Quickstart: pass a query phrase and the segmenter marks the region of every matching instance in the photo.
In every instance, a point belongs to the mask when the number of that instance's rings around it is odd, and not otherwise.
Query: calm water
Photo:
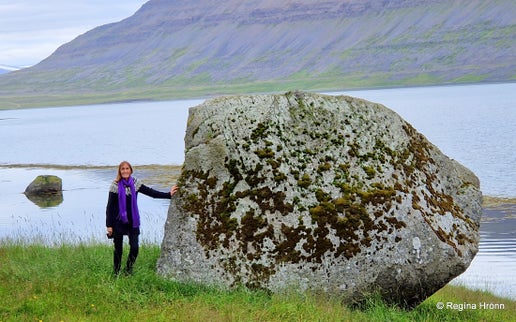
[[[484,215],[481,225],[481,234],[480,249],[467,271],[453,281],[454,284],[464,285],[471,288],[489,290],[496,294],[499,294],[516,300],[516,205],[507,205],[494,210],[490,209],[484,210]]]
[[[187,101],[94,105],[57,108],[46,108],[0,111],[0,165],[19,164],[89,165],[114,165],[126,159],[135,164],[182,164],[184,155],[184,135],[189,107],[201,104],[203,100],[189,100]]]
[[[54,108],[0,111],[0,238],[13,237],[24,240],[39,239],[49,243],[76,241],[100,240],[105,242],[104,220],[108,186],[116,174],[116,165],[122,160],[128,160],[135,164],[137,177],[139,164],[181,165],[184,155],[184,135],[189,107],[201,104],[203,99],[165,102],[146,102]],[[493,196],[516,197],[516,83],[506,84],[430,87],[359,91],[341,93],[381,103],[398,113],[450,157],[457,160],[475,172],[480,179],[483,194]],[[516,236],[515,207],[509,207],[502,212],[491,211],[486,217],[494,217],[481,224],[482,239],[480,251],[468,270],[454,282],[484,288],[516,299]],[[39,174],[54,174],[63,178],[64,200],[58,207],[39,208],[22,195],[26,186]],[[168,204],[165,200],[154,200],[141,195],[139,203],[142,214],[142,240],[153,243],[161,243]],[[114,166],[105,168],[77,169],[68,170],[49,167],[42,165]],[[167,186],[153,186],[161,190],[168,190]]]

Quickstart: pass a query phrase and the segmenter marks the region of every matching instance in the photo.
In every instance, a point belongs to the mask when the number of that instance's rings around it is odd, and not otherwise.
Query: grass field
[[[516,302],[486,293],[455,286],[446,286],[412,311],[388,306],[378,299],[372,299],[362,308],[349,308],[341,304],[338,299],[329,299],[311,294],[268,294],[264,292],[239,289],[228,291],[200,285],[180,283],[162,278],[154,272],[160,249],[155,245],[142,245],[133,276],[112,277],[112,246],[99,243],[90,243],[74,245],[66,244],[47,246],[36,243],[27,244],[19,241],[3,240],[0,245],[0,321],[515,321]],[[437,309],[441,302],[444,309]]]

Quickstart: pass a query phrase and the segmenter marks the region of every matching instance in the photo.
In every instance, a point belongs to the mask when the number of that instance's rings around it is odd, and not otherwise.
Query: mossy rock
[[[25,190],[25,195],[38,195],[43,196],[47,195],[58,194],[62,192],[62,179],[56,176],[52,175],[40,175],[34,179]]]
[[[232,287],[243,285],[278,292],[296,289],[341,296],[348,303],[360,300],[361,294],[380,292],[385,301],[413,307],[465,270],[478,250],[481,201],[478,179],[472,172],[446,156],[398,115],[382,105],[347,96],[332,96],[290,91],[282,95],[259,95],[216,98],[191,109],[185,139],[185,160],[179,180],[180,191],[174,198],[169,209],[158,272],[180,281],[194,281]]]

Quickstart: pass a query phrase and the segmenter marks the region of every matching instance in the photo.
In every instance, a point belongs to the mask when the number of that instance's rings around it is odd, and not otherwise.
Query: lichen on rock
[[[388,301],[408,306],[416,305],[465,270],[477,252],[479,237],[478,230],[481,212],[481,194],[478,180],[472,172],[444,155],[422,135],[395,113],[382,105],[351,97],[290,92],[282,95],[266,95],[219,97],[190,109],[185,140],[185,160],[179,182],[181,188],[170,207],[158,267],[160,274],[184,281],[190,280],[230,287],[241,285],[266,289],[276,292],[293,287],[339,295],[347,301],[355,301],[372,292],[378,292]]]

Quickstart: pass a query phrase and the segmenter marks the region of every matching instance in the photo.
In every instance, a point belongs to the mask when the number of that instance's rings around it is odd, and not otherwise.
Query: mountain
[[[209,95],[223,93],[278,91],[294,89],[307,90],[337,90],[362,87],[417,85],[474,82],[514,81],[516,76],[516,3],[512,0],[339,0],[314,1],[308,0],[274,1],[270,0],[186,1],[149,0],[132,16],[122,21],[97,27],[60,47],[50,56],[35,66],[0,76],[0,108],[49,104],[67,104],[138,99],[160,99]]]

